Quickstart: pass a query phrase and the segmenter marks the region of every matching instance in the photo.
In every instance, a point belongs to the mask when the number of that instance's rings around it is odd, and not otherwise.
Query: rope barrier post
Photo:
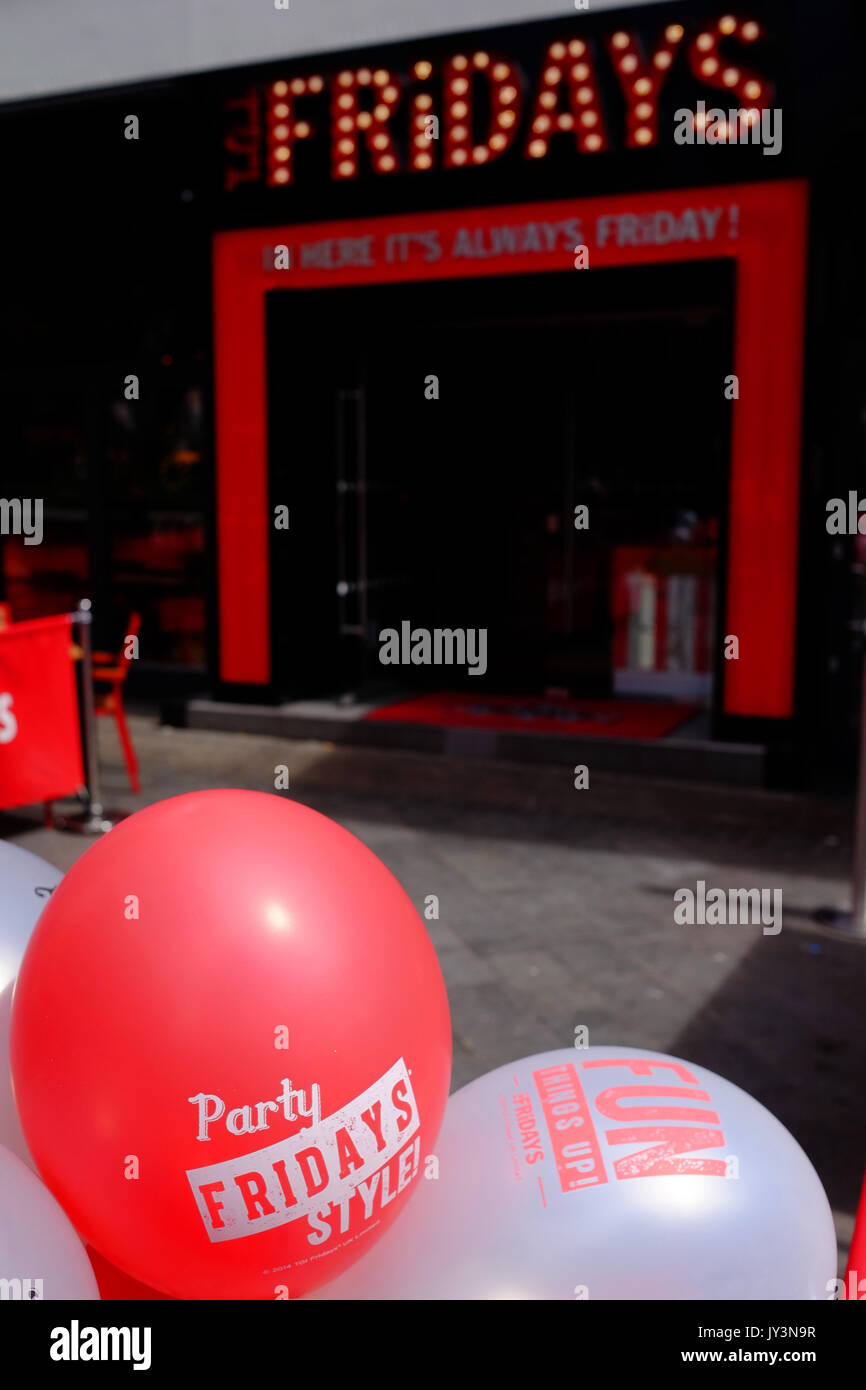
[[[77,632],[81,655],[78,674],[79,688],[79,713],[86,784],[83,809],[78,813],[55,816],[55,827],[77,833],[97,835],[105,833],[129,813],[121,811],[106,811],[102,803],[93,692],[92,627],[92,607],[90,599],[82,599],[76,612],[69,617]]]

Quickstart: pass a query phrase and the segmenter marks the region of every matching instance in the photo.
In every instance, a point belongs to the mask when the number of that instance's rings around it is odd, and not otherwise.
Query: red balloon
[[[101,1301],[171,1301],[169,1296],[138,1282],[111,1264],[93,1248],[88,1245],[87,1253],[97,1281]]]
[[[282,1298],[299,1296],[341,1274],[386,1229],[410,1195],[440,1127],[450,1080],[451,1041],[447,997],[436,957],[419,916],[401,886],[375,855],[345,829],[301,804],[257,792],[222,790],[192,793],[152,805],[123,821],[73,865],[44,908],[20,967],[11,1014],[11,1065],[21,1124],[40,1173],[82,1235],[111,1263],[140,1282],[178,1298]]]

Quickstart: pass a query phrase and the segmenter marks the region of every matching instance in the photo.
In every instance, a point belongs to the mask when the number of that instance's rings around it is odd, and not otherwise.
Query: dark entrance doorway
[[[731,359],[732,268],[722,261],[687,265],[274,293],[268,296],[268,377],[271,502],[290,508],[290,530],[273,532],[272,623],[277,684],[290,697],[387,686],[538,693],[553,687],[584,697],[614,694],[617,565],[625,555],[694,548],[723,555],[730,405],[723,390]],[[487,629],[487,671],[474,677],[458,667],[380,665],[379,634],[408,620],[414,628]],[[575,529],[575,508],[587,507],[588,526]],[[650,678],[635,694],[655,694]],[[721,592],[713,559],[714,595]]]

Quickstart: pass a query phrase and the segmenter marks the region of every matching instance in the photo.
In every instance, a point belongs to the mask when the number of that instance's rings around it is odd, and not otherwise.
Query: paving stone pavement
[[[128,810],[183,791],[223,785],[273,791],[276,766],[290,767],[291,795],[340,821],[373,849],[398,877],[420,910],[428,893],[439,896],[440,918],[427,924],[448,987],[454,1034],[453,1088],[516,1057],[573,1043],[576,1026],[586,1025],[593,1044],[626,1044],[669,1052],[716,1070],[765,1103],[801,1142],[821,1175],[836,1214],[842,1262],[850,1237],[866,1152],[866,946],[815,925],[814,908],[847,903],[851,807],[842,800],[591,773],[588,790],[575,791],[571,767],[540,767],[164,727],[142,714],[130,720],[142,767],[142,796],[130,796],[112,726],[99,721],[105,802]],[[759,926],[677,926],[673,917],[673,893],[704,878],[709,886],[782,889],[784,926],[778,935],[764,935]],[[0,816],[0,836],[14,839],[65,870],[88,845],[84,838],[44,828],[30,811]]]

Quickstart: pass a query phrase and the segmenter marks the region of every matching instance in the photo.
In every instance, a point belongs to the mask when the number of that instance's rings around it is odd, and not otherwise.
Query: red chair
[[[96,651],[92,653],[94,686],[109,685],[106,692],[94,691],[94,711],[97,716],[110,716],[115,719],[132,792],[137,795],[140,791],[137,760],[126,720],[122,699],[122,688],[128,672],[130,661],[122,651],[118,654]],[[129,619],[125,641],[138,635],[141,624],[141,615],[132,612]]]
[[[7,627],[12,621],[10,605],[4,601],[0,603],[0,629]]]

